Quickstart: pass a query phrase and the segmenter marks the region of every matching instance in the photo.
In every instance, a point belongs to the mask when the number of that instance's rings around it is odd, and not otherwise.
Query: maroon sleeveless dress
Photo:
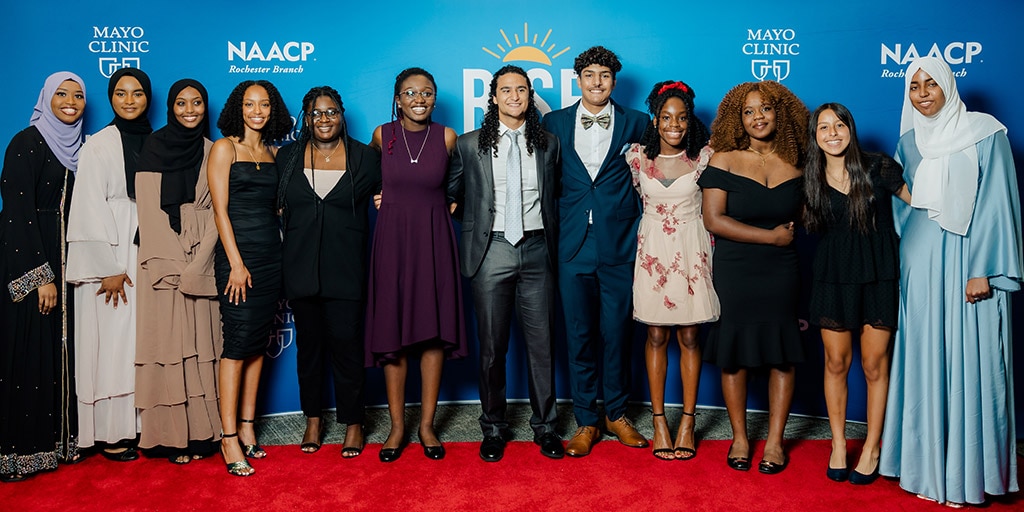
[[[433,122],[428,130],[402,133],[399,122],[382,125],[382,201],[375,226],[370,263],[365,344],[366,366],[381,366],[397,358],[399,353],[424,342],[440,342],[448,358],[459,358],[468,355],[457,244],[446,199],[446,181],[449,157],[444,140],[445,127]]]

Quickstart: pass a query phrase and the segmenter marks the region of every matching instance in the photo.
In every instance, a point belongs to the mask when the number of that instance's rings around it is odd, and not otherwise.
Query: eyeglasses
[[[320,119],[324,116],[331,120],[337,119],[341,112],[337,109],[331,108],[324,111],[316,110],[312,110],[309,114],[311,118],[315,121]]]
[[[400,94],[411,100],[415,98],[418,95],[425,100],[431,99],[436,94],[432,91],[428,90],[420,91],[415,91],[411,89],[400,92]]]

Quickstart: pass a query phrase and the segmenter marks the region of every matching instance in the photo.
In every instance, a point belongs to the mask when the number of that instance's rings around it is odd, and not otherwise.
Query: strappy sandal
[[[686,447],[677,445],[674,449],[675,459],[680,460],[690,460],[696,457],[697,454],[695,433],[696,425],[695,417],[698,413],[689,413],[685,411],[682,411],[682,415],[692,417],[694,418],[694,447]],[[682,426],[680,423],[680,435],[682,432]]]
[[[670,461],[675,459],[675,448],[654,448],[652,451],[653,456],[659,460]],[[661,417],[665,417],[665,413],[652,413],[652,426],[654,429],[655,439],[657,436],[657,429],[654,425],[654,418]],[[656,444],[653,440],[652,438],[652,444]]]
[[[234,476],[247,477],[255,473],[254,469],[243,456],[243,460],[232,462],[226,462],[226,468],[228,473]],[[224,440],[231,438],[237,438],[237,432],[230,434],[222,434],[222,448],[221,446],[222,456],[224,456],[223,445]]]
[[[267,457],[267,453],[258,443],[250,444],[243,444],[240,438],[238,443],[242,446],[245,456],[249,458],[260,459]],[[239,422],[244,423],[253,424],[256,422],[252,419],[239,419]],[[237,437],[237,431],[235,435]]]
[[[317,440],[315,441],[301,442],[300,447],[301,451],[305,453],[310,454],[317,452],[321,447],[324,435],[323,428],[323,422],[322,418],[318,418],[317,429]],[[306,432],[308,433],[310,427],[307,422]],[[303,439],[307,438],[304,434]]]

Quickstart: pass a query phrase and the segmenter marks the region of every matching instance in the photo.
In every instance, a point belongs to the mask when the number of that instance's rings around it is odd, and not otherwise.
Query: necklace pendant
[[[325,155],[325,160],[326,162],[330,162],[330,157],[326,157]]]
[[[418,159],[410,159],[411,164],[418,164]]]

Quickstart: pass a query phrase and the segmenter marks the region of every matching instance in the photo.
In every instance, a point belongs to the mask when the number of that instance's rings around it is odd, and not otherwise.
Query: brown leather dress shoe
[[[607,417],[605,418],[606,428],[610,433],[618,438],[621,443],[627,446],[637,448],[644,448],[648,446],[648,441],[640,434],[637,431],[630,421],[623,415],[618,420],[612,421]]]
[[[596,426],[581,426],[577,430],[566,446],[565,453],[570,456],[575,457],[581,457],[589,455],[592,445],[596,443],[601,434],[599,430]]]

